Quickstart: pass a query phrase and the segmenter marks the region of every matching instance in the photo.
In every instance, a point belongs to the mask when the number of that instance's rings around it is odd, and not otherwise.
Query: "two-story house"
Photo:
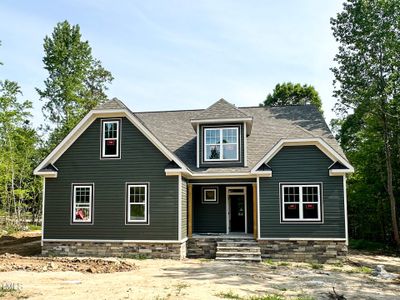
[[[52,151],[33,172],[44,178],[42,254],[119,256],[140,253],[152,257],[166,257],[170,258],[199,257],[239,260],[259,260],[263,257],[302,260],[315,260],[324,261],[341,257],[347,252],[346,174],[354,171],[337,142],[332,135],[321,114],[314,106],[256,107],[237,107],[221,99],[206,109],[192,110],[144,112],[131,112],[120,100],[114,99],[89,112],[58,146]]]

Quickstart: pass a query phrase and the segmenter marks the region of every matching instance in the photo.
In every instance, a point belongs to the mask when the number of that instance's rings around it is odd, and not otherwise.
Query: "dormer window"
[[[112,120],[102,120],[102,129],[101,158],[120,158],[120,119],[114,119]]]
[[[204,143],[205,147],[204,156],[204,161],[235,161],[239,160],[239,127],[224,127],[222,128],[204,128]]]

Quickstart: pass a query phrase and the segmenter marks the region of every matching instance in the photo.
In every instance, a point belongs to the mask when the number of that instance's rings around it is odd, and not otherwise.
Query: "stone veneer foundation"
[[[187,242],[187,257],[190,258],[203,258],[212,259],[216,257],[217,244],[217,240],[221,240],[217,237],[192,237],[194,238],[189,238]]]
[[[345,258],[348,250],[345,241],[321,241],[315,240],[311,241],[307,240],[304,241],[300,240],[295,241],[281,240],[259,240],[258,243],[261,249],[262,258],[267,259],[304,262],[312,262],[325,263],[336,262]]]
[[[182,259],[186,257],[186,241],[181,243],[158,243],[155,241],[154,243],[126,242],[76,242],[68,241],[62,242],[44,241],[42,248],[42,255],[67,256],[113,256],[126,257],[140,255],[150,258],[163,258]]]
[[[295,241],[273,240],[258,240],[258,244],[260,248],[263,259],[267,259],[302,262],[316,262],[320,263],[329,262],[336,262],[345,258],[347,254],[347,247],[344,241],[320,241],[316,240],[312,241],[303,241],[299,240]],[[194,237],[188,239],[187,246],[187,258],[215,258],[216,252],[217,242],[221,238],[213,237]]]

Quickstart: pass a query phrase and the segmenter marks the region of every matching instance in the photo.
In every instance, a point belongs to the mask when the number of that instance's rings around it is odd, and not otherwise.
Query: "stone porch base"
[[[67,256],[107,256],[132,257],[141,256],[151,258],[163,258],[182,259],[186,257],[186,241],[181,243],[157,243],[156,241],[153,243],[127,242],[74,242],[64,241],[62,242],[44,241],[42,248],[42,255]]]
[[[342,260],[346,257],[348,249],[344,241],[320,241],[316,240],[310,241],[305,241],[299,240],[295,241],[281,240],[259,240],[258,242],[261,249],[262,257],[264,259],[282,260],[289,261],[308,262],[325,263],[336,262]]]
[[[288,261],[307,262],[323,263],[328,262],[337,262],[343,260],[347,254],[347,247],[344,241],[320,241],[316,240],[310,241],[294,240],[296,241],[282,240],[257,240],[258,244],[260,248],[262,257],[264,259],[268,259]],[[224,237],[220,236],[194,236],[188,239],[187,246],[187,258],[208,258],[212,259],[216,257],[217,245],[218,241],[224,240]],[[240,240],[243,238],[239,237],[237,238]]]

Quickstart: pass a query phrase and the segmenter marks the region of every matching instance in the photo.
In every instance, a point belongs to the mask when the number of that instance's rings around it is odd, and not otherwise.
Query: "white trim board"
[[[186,165],[175,155],[164,146],[136,117],[133,113],[126,109],[121,109],[119,110],[93,110],[88,113],[61,142],[34,170],[34,174],[46,177],[50,175],[54,176],[54,172],[41,172],[39,171],[48,165],[48,164],[56,162],[61,156],[78,138],[97,118],[102,118],[125,117],[149,139],[169,160],[174,161],[184,170],[187,170]]]
[[[261,225],[260,218],[260,179],[258,178],[261,178],[257,176],[257,181],[256,185],[257,193],[257,228],[257,240],[261,238],[261,234],[260,223]]]
[[[347,188],[346,181],[346,177],[344,174],[343,179],[343,186],[344,210],[345,225],[345,229],[346,245],[350,244],[349,243],[348,228],[348,220],[347,203]]]
[[[41,237],[41,245],[43,248],[44,232],[44,220],[45,202],[45,191],[46,181],[46,177],[43,177],[43,183],[42,190],[43,188],[42,195],[42,214],[41,227],[42,225],[41,232],[42,232]]]
[[[87,242],[106,243],[152,243],[156,244],[167,243],[182,243],[186,242],[188,238],[183,238],[185,239],[177,240],[107,240],[87,239],[43,239],[44,242]]]
[[[181,239],[182,237],[182,175],[178,175],[178,239]]]
[[[307,138],[305,139],[281,139],[255,166],[251,171],[251,173],[256,173],[259,167],[264,163],[268,163],[283,147],[288,146],[300,146],[313,145],[317,147],[326,155],[333,161],[338,161],[348,168],[348,173],[354,172],[353,166],[329,145],[321,138]]]

